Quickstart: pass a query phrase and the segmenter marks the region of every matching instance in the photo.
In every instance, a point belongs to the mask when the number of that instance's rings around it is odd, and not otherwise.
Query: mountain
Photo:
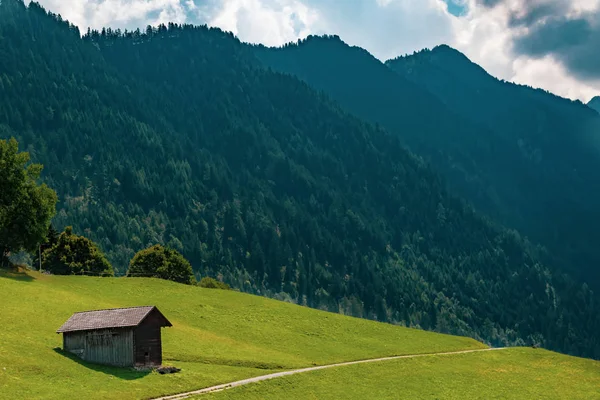
[[[403,147],[397,135],[357,119],[299,79],[264,68],[255,55],[256,49],[217,29],[169,24],[141,32],[90,31],[82,39],[78,29],[32,2],[27,7],[19,0],[3,0],[0,6],[0,138],[15,136],[36,162],[45,164],[44,180],[60,194],[56,224],[59,229],[67,225],[97,241],[121,274],[135,252],[156,242],[176,248],[190,260],[198,276],[215,276],[241,290],[340,313],[479,338],[496,345],[535,343],[572,353],[600,357],[599,316],[596,294],[545,262],[547,255],[514,231],[503,229],[476,213],[466,202],[448,192],[443,178]]]
[[[433,93],[453,111],[483,126],[495,135],[488,138],[488,145],[493,149],[501,139],[509,147],[504,151],[493,155],[496,162],[495,169],[499,174],[493,185],[495,192],[507,201],[506,223],[521,230],[543,244],[559,257],[561,262],[600,289],[600,254],[596,244],[600,238],[600,212],[596,206],[600,199],[600,116],[580,103],[561,98],[547,92],[498,80],[490,75],[459,52],[447,46],[440,46],[430,51],[423,51],[410,56],[388,61],[387,65],[399,74]]]
[[[595,110],[599,113],[600,113],[600,96],[595,96],[587,105],[587,106]]]
[[[553,258],[552,263],[600,289],[600,253],[596,248],[600,237],[600,212],[596,206],[600,200],[600,116],[579,103],[559,98],[549,93],[496,80],[456,50],[443,46],[382,63],[362,49],[348,46],[337,37],[313,37],[279,48],[256,47],[256,55],[270,68],[297,76],[335,99],[346,109],[373,123],[379,124],[402,139],[409,148],[429,162],[446,178],[452,191],[465,197],[481,211],[505,225],[516,229],[547,248]]]
[[[305,81],[315,88],[328,94],[347,110],[362,118],[385,127],[391,132],[399,136],[406,145],[444,171],[448,170],[459,176],[473,177],[479,173],[474,162],[466,156],[479,150],[476,146],[470,149],[464,147],[475,142],[481,135],[481,128],[458,116],[449,110],[433,95],[407,79],[400,76],[363,49],[346,45],[338,36],[310,36],[306,39],[280,48],[254,47],[257,57],[268,67],[280,72],[291,74]],[[459,133],[464,136],[469,136],[471,140],[457,141]],[[468,192],[469,188],[465,186],[463,192]],[[484,157],[478,162],[486,162]]]

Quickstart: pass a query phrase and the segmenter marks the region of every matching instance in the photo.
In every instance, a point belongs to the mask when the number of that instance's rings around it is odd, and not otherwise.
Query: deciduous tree
[[[64,232],[60,234],[56,243],[42,254],[42,268],[54,274],[62,275],[81,274],[85,274],[105,276],[113,276],[114,272],[112,267],[96,244],[83,236],[79,236],[74,234],[71,227],[67,227]]]
[[[166,247],[157,244],[136,254],[131,261],[127,274],[127,276],[138,276],[153,277],[188,284],[193,284],[195,280],[191,265],[180,253],[173,249]]]
[[[54,215],[57,201],[57,194],[45,184],[39,184],[38,180],[43,167],[39,164],[29,164],[30,158],[28,153],[18,151],[18,142],[14,139],[0,141],[0,259],[4,262],[9,253],[24,250],[33,251],[38,244],[44,241],[51,219]]]

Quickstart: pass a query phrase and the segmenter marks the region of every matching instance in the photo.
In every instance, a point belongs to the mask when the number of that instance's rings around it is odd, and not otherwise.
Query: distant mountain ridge
[[[257,56],[266,65],[276,70],[294,75],[329,95],[347,110],[370,122],[379,124],[398,136],[411,150],[431,163],[454,184],[459,193],[471,200],[481,198],[476,204],[495,202],[495,196],[463,182],[471,179],[489,181],[489,176],[482,176],[478,167],[489,160],[483,157],[474,163],[470,155],[480,153],[478,140],[483,128],[447,108],[440,99],[417,84],[396,73],[363,49],[349,46],[336,36],[311,36],[304,40],[278,48],[255,47]],[[458,141],[463,136],[471,137],[468,141]]]
[[[600,96],[596,96],[588,102],[587,106],[595,110],[599,113],[600,113]]]
[[[503,81],[494,78],[460,52],[447,46],[439,46],[430,51],[425,50],[408,57],[401,57],[386,63],[393,70],[434,94],[456,113],[480,124],[493,134],[488,138],[490,147],[497,151],[500,144],[505,144],[504,150],[496,155],[497,171],[502,172],[492,182],[491,188],[505,201],[504,223],[517,228],[548,247],[559,258],[559,262],[567,265],[582,277],[593,282],[596,288],[600,288],[600,254],[595,243],[600,239],[600,213],[596,205],[600,200],[600,117],[580,102],[561,98],[545,91]]]
[[[388,61],[384,65],[362,49],[352,48],[336,37],[310,37],[305,40],[279,48],[257,47],[257,55],[267,65],[279,71],[293,74],[333,97],[346,109],[374,123],[378,123],[401,138],[412,151],[423,157],[445,176],[452,190],[464,196],[480,210],[510,227],[515,228],[546,246],[555,258],[555,263],[600,287],[600,254],[596,245],[600,240],[600,212],[596,206],[600,201],[600,116],[582,104],[558,97],[547,92],[497,80],[461,53],[445,45]]]

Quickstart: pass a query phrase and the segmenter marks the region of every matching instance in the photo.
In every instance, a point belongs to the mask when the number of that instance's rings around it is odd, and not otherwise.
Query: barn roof
[[[114,328],[134,327],[139,325],[151,312],[156,311],[164,321],[162,326],[173,326],[155,306],[142,306],[140,307],[120,308],[79,312],[72,315],[57,331],[58,333]]]

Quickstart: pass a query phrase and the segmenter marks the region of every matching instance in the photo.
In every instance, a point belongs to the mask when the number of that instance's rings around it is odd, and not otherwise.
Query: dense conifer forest
[[[482,169],[489,177],[488,186],[480,189],[494,194],[496,200],[482,206],[489,210],[498,210],[497,215],[504,217],[504,221],[545,245],[559,259],[560,263],[593,285],[596,291],[600,290],[600,252],[597,245],[600,240],[600,212],[597,206],[600,202],[600,116],[578,101],[571,101],[544,91],[495,79],[459,52],[447,46],[440,46],[430,51],[424,51],[388,62],[389,67],[433,93],[454,112],[486,128],[490,133],[487,156],[494,159],[494,164]]]
[[[536,344],[573,354],[600,357],[598,297],[584,284],[571,278],[550,262],[548,252],[475,212],[469,204],[447,191],[445,181],[422,159],[410,153],[394,133],[351,116],[328,97],[297,78],[271,71],[255,56],[257,48],[240,43],[233,35],[205,27],[170,25],[132,32],[90,31],[82,37],[78,29],[33,3],[26,7],[20,0],[2,0],[0,7],[0,139],[15,137],[35,162],[44,164],[43,180],[60,195],[54,225],[61,229],[67,226],[99,243],[118,274],[123,274],[135,252],[158,243],[180,251],[191,263],[198,278],[213,276],[240,290],[342,313],[482,339],[494,345]]]
[[[480,211],[507,226],[515,229],[546,247],[553,259],[551,263],[591,284],[596,291],[600,290],[600,252],[597,248],[600,240],[600,214],[597,205],[600,201],[600,116],[578,101],[573,102],[545,92],[495,79],[461,53],[447,46],[441,46],[382,63],[362,49],[348,46],[337,36],[313,37],[279,48],[256,47],[256,54],[265,64],[279,71],[294,74],[332,97],[348,110],[373,123],[378,123],[400,138],[411,150],[431,163],[446,179],[451,189],[468,200]]]

